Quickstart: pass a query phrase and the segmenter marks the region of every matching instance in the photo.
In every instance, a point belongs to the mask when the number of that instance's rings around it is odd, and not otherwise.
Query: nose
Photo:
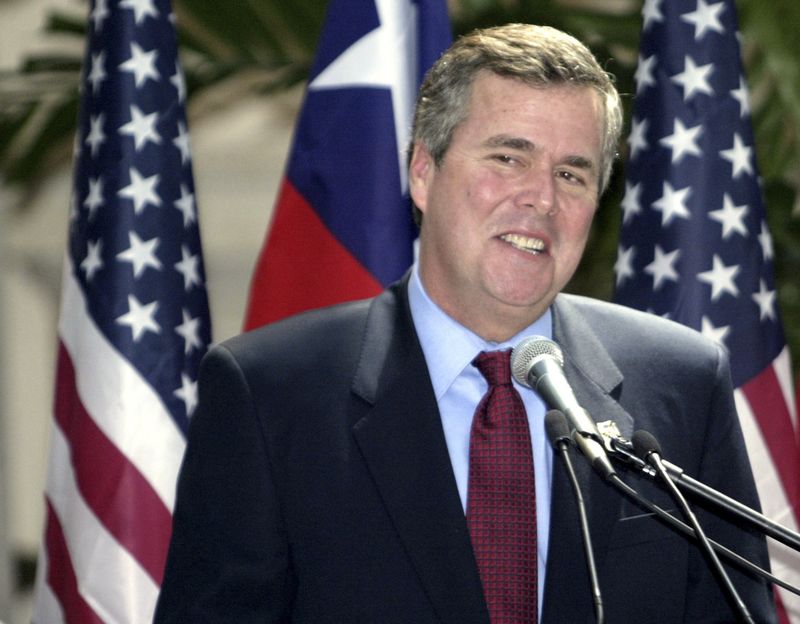
[[[533,209],[543,216],[553,216],[557,211],[557,204],[555,188],[555,180],[551,170],[542,167],[532,167],[522,179],[520,189],[517,196],[518,205],[525,208]]]

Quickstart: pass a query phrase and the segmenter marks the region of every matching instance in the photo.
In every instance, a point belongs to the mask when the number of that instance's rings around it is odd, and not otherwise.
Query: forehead
[[[530,132],[546,132],[587,142],[586,149],[600,148],[604,126],[604,115],[603,100],[599,92],[591,86],[559,83],[541,86],[529,84],[519,79],[506,77],[485,71],[476,76],[471,89],[464,119],[461,124],[467,132],[488,135],[498,133],[516,135],[526,139]]]

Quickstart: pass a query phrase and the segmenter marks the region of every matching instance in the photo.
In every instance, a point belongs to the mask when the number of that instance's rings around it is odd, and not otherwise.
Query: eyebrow
[[[532,141],[523,138],[500,134],[488,138],[483,144],[489,148],[503,148],[512,149],[525,152],[533,152],[536,146]],[[597,168],[596,164],[592,159],[577,155],[573,155],[566,158],[565,162],[570,166],[580,169],[594,172]]]
[[[484,143],[485,147],[496,148],[500,147],[509,148],[522,151],[532,152],[535,148],[535,144],[527,139],[502,134],[489,137]]]

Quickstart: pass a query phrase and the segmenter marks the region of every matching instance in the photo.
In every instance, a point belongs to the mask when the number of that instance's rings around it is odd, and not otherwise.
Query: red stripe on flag
[[[45,541],[48,559],[47,582],[58,599],[66,619],[67,624],[104,624],[80,595],[74,570],[61,525],[48,499],[46,501]]]
[[[161,585],[172,526],[171,513],[138,469],[119,450],[99,428],[85,409],[77,392],[74,367],[67,350],[60,343],[56,384],[55,418],[69,444],[77,486],[86,503],[120,544],[127,549],[156,583]]]
[[[373,296],[382,291],[382,286],[349,252],[329,231],[308,202],[299,194],[290,181],[283,181],[272,225],[254,274],[244,329],[250,329],[305,310]]]
[[[791,620],[790,620],[784,605],[777,586],[773,586],[773,593],[775,601],[776,610],[779,624],[791,624]]]
[[[800,449],[788,406],[785,401],[780,384],[773,366],[768,366],[765,370],[745,384],[741,388],[748,401],[758,423],[776,469],[779,475],[787,498],[797,518],[800,499]]]

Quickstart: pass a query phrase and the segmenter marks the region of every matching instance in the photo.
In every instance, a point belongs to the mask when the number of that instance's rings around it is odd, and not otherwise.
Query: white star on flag
[[[184,227],[187,227],[196,221],[195,202],[194,194],[190,193],[189,189],[185,184],[181,184],[180,187],[181,193],[181,197],[174,202],[175,208],[181,211],[183,215],[183,221]]]
[[[648,144],[646,135],[649,125],[649,120],[645,119],[638,121],[634,118],[632,121],[631,131],[627,141],[630,147],[630,158],[634,159],[639,152],[648,149]]]
[[[749,209],[747,205],[736,206],[731,198],[726,192],[723,198],[723,208],[709,212],[708,217],[722,224],[722,239],[727,240],[733,233],[737,233],[743,236],[747,236],[748,232],[744,220],[748,213]]]
[[[732,148],[720,151],[721,156],[732,164],[732,177],[735,179],[744,173],[752,176],[754,172],[752,162],[752,147],[746,146],[737,132],[733,137],[734,143]]]
[[[156,130],[156,124],[158,121],[158,113],[156,112],[146,115],[135,104],[130,107],[131,120],[119,128],[120,134],[131,136],[134,138],[135,151],[139,151],[149,140],[156,144],[161,144],[161,137]]]
[[[142,241],[136,233],[132,231],[129,234],[130,247],[127,249],[117,254],[117,258],[122,261],[131,263],[133,267],[134,278],[138,279],[146,268],[150,267],[160,271],[162,264],[155,255],[155,251],[159,244],[159,238],[155,237],[147,241]]]
[[[701,320],[701,333],[705,336],[721,345],[725,346],[725,341],[730,331],[730,326],[724,326],[716,327],[707,316],[704,315]]]
[[[185,354],[189,354],[194,349],[200,349],[203,345],[200,339],[199,333],[201,322],[200,318],[192,318],[185,308],[182,311],[182,316],[183,322],[174,329],[184,340],[184,350]]]
[[[82,204],[89,210],[89,218],[90,220],[94,219],[97,210],[103,203],[103,181],[101,176],[97,178],[89,178],[89,190],[86,198]]]
[[[92,53],[91,56],[91,68],[86,80],[92,84],[92,91],[95,95],[99,90],[103,82],[107,77],[104,66],[106,55],[105,51],[102,51],[96,54]]]
[[[197,383],[192,381],[188,376],[182,373],[181,378],[182,386],[176,390],[175,389],[174,395],[185,403],[187,415],[192,415],[197,405],[198,399],[198,394]]]
[[[90,146],[92,156],[95,156],[100,147],[105,142],[106,137],[103,131],[103,126],[105,117],[104,113],[101,113],[96,116],[90,116],[90,129],[85,139],[85,143]]]
[[[94,30],[96,33],[102,30],[103,23],[110,14],[107,5],[107,0],[96,0],[94,8],[89,16],[94,25]]]
[[[118,5],[122,8],[126,8],[134,10],[135,22],[136,24],[140,24],[147,16],[157,18],[159,14],[153,3],[153,0],[122,0]]]
[[[768,290],[767,286],[764,280],[762,278],[759,283],[759,291],[752,295],[753,300],[758,304],[760,313],[760,320],[768,319],[772,320],[776,320],[775,308],[776,294],[775,290]]]
[[[391,92],[397,149],[402,191],[407,191],[407,175],[404,154],[407,146],[410,130],[407,121],[411,116],[417,89],[415,73],[417,65],[416,59],[402,58],[397,54],[397,50],[416,50],[416,29],[417,7],[408,0],[374,0],[381,25],[358,40],[322,71],[309,85],[309,90],[355,87],[367,87],[388,88]]]
[[[184,75],[179,65],[176,62],[176,69],[175,73],[170,77],[170,81],[175,87],[178,93],[178,99],[180,103],[184,103],[186,96],[186,84]]]
[[[138,342],[147,330],[156,334],[160,333],[160,327],[153,317],[158,308],[158,300],[142,306],[134,295],[128,295],[128,301],[129,311],[116,319],[116,323],[127,326],[131,328],[134,342]]]
[[[96,241],[88,241],[87,246],[87,253],[85,258],[81,263],[80,267],[85,273],[87,281],[91,281],[97,271],[103,268],[104,264],[101,257],[102,247],[102,243],[101,239]]]
[[[736,298],[739,294],[739,290],[734,281],[740,270],[738,265],[726,266],[718,255],[714,253],[713,260],[713,266],[711,270],[705,271],[697,274],[698,280],[710,284],[712,288],[712,293],[711,298],[712,302],[717,301],[723,293],[727,293]]]
[[[131,167],[129,172],[131,180],[130,184],[118,191],[118,196],[134,200],[134,213],[139,214],[148,203],[156,207],[161,206],[161,199],[155,191],[155,189],[160,179],[159,173],[144,179],[135,167]]]
[[[678,218],[689,219],[691,215],[688,209],[686,208],[685,203],[691,193],[691,187],[687,187],[676,191],[669,182],[663,182],[663,196],[653,203],[653,207],[662,213],[662,226],[668,226],[674,218]]]
[[[647,30],[654,22],[664,22],[664,17],[660,9],[661,0],[645,0],[642,10],[643,22],[643,30]]]
[[[764,261],[767,261],[773,259],[774,255],[772,238],[766,223],[762,220],[760,232],[758,236],[759,243],[762,251],[762,257]]]
[[[642,212],[640,201],[641,190],[641,183],[637,183],[634,185],[626,181],[625,186],[625,194],[621,206],[623,210],[623,222],[627,223],[636,215]]]
[[[718,17],[724,9],[724,4],[721,2],[711,5],[706,4],[705,0],[698,0],[697,9],[693,12],[687,13],[681,16],[681,20],[695,25],[695,40],[699,40],[709,30],[722,34],[725,32],[724,28]]]
[[[145,52],[136,42],[131,42],[131,57],[118,66],[121,70],[132,73],[134,77],[135,84],[137,88],[143,85],[149,79],[156,81],[160,80],[160,75],[155,67],[155,63],[159,52],[155,49]]]
[[[614,266],[614,270],[616,277],[616,284],[618,285],[622,283],[627,279],[634,276],[635,272],[633,266],[633,259],[635,255],[635,247],[632,246],[626,250],[621,244],[618,248],[617,258]]]
[[[740,118],[746,118],[750,113],[749,94],[749,90],[743,76],[740,76],[739,81],[739,87],[730,91],[732,97],[739,103],[740,113]]]
[[[677,282],[680,276],[675,269],[674,264],[680,256],[680,248],[667,253],[664,252],[660,245],[656,245],[654,249],[654,260],[644,268],[644,271],[652,276],[654,281],[653,290],[658,291],[666,280]]]
[[[173,139],[173,143],[180,152],[181,154],[181,163],[185,165],[190,159],[190,137],[185,126],[182,122],[178,122],[178,135]]]
[[[659,140],[660,144],[664,145],[672,151],[671,162],[675,165],[686,155],[702,156],[702,153],[696,141],[702,132],[702,123],[692,128],[687,129],[681,120],[676,118],[674,121],[673,133]]]
[[[655,85],[656,83],[653,73],[655,68],[656,60],[655,54],[645,59],[640,55],[634,77],[636,85],[636,93],[638,94],[649,86]]]
[[[181,249],[182,256],[182,260],[174,265],[176,270],[183,275],[184,281],[184,288],[187,292],[195,285],[199,285],[202,283],[199,275],[199,260],[198,256],[194,255],[183,245]]]
[[[708,79],[713,70],[713,64],[708,64],[701,66],[697,66],[691,57],[687,55],[685,59],[684,71],[671,77],[673,82],[682,86],[684,91],[683,100],[687,101],[693,97],[696,93],[704,93],[708,95],[713,95],[713,90],[709,84]]]

